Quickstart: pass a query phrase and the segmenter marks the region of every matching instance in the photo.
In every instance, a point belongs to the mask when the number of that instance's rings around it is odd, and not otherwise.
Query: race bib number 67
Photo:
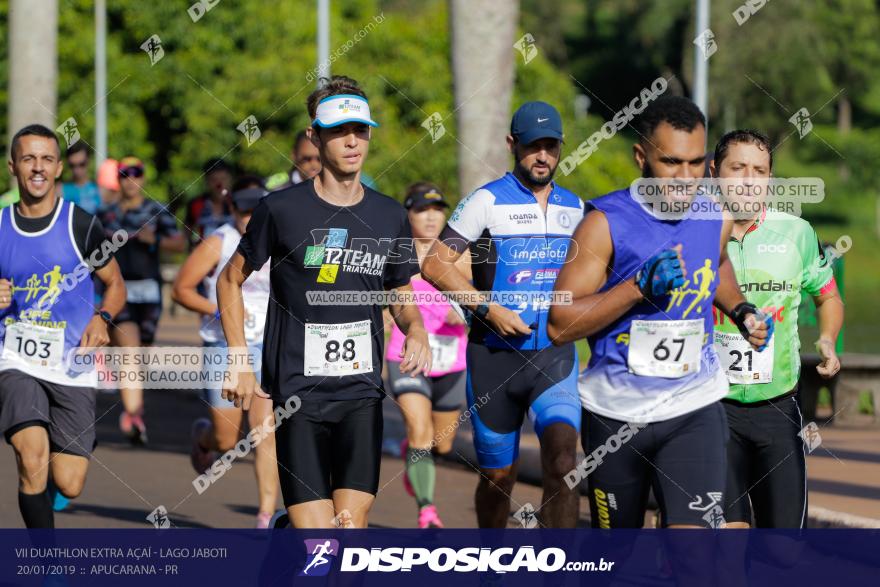
[[[341,376],[372,372],[372,344],[370,319],[359,322],[336,324],[305,323],[304,366],[304,375],[309,376]]]
[[[703,320],[695,320],[657,320],[653,321],[635,320],[631,323],[628,359],[629,370],[637,375],[657,377],[680,378],[700,371],[702,342],[704,337]]]

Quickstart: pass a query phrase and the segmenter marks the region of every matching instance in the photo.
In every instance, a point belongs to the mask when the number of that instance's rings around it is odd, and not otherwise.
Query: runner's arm
[[[410,299],[405,304],[393,303],[388,306],[390,315],[405,336],[401,355],[400,372],[414,376],[429,373],[432,366],[432,356],[427,335],[418,306]],[[386,271],[383,280],[385,290],[402,293],[408,298],[413,298],[412,278],[419,273],[418,257],[415,251],[411,228],[406,213],[402,211],[401,226],[396,243],[391,253],[394,262],[386,266]]]
[[[833,284],[832,289],[820,295],[813,298],[818,311],[818,318],[820,330],[820,340],[827,340],[835,343],[843,326],[845,311],[843,301],[835,284]]]
[[[553,304],[550,309],[548,324],[548,334],[554,344],[561,345],[594,334],[615,321],[643,298],[634,278],[629,279],[606,291],[597,293],[606,281],[613,253],[610,231],[605,214],[595,210],[588,213],[575,230],[565,263],[558,276],[554,288],[555,292],[571,292],[572,301],[570,305]]]
[[[439,290],[449,292],[468,292],[469,300],[460,300],[459,304],[472,310],[480,303],[473,303],[478,291],[471,283],[472,276],[461,262],[463,257],[471,258],[468,246],[484,234],[490,222],[490,215],[495,199],[492,193],[484,189],[479,189],[461,200],[450,217],[449,221],[422,261],[422,276]]]
[[[125,303],[126,295],[124,281],[117,261],[111,257],[108,262],[101,267],[95,269],[94,273],[105,284],[105,290],[100,310],[105,311],[114,317],[120,312]],[[80,342],[80,347],[87,349],[105,346],[110,343],[109,329],[110,325],[96,312],[84,329]]]
[[[97,268],[94,272],[98,279],[103,283],[105,288],[100,309],[105,311],[115,317],[122,309],[126,302],[126,292],[124,282],[119,265],[115,258],[111,258],[104,266]]]
[[[817,373],[826,378],[832,377],[840,370],[840,362],[836,352],[836,344],[844,319],[844,304],[837,286],[833,271],[833,261],[826,256],[814,230],[804,231],[800,248],[805,265],[803,273],[802,290],[811,295],[817,310],[817,315],[820,333],[816,346],[822,360],[817,367]]]
[[[254,270],[259,270],[270,258],[278,242],[278,234],[267,198],[263,198],[254,211],[236,251],[225,266],[218,278],[217,285],[218,306],[221,310],[221,324],[229,347],[246,347],[246,340],[244,329],[244,305],[242,291],[242,285]]]
[[[240,251],[236,251],[230,259],[218,278],[217,289],[218,306],[223,309],[221,313],[221,322],[228,347],[247,347],[244,329],[244,304],[242,292],[242,285],[254,270],[244,258]]]
[[[449,300],[451,306],[448,310],[443,318],[444,323],[451,325],[466,325],[466,320],[462,308],[455,300]],[[471,259],[471,255],[461,255],[454,266],[465,276],[469,283],[473,282]]]
[[[216,270],[220,258],[222,243],[222,237],[213,235],[200,243],[192,252],[181,267],[174,282],[172,292],[172,299],[183,307],[204,315],[213,315],[219,307],[197,292],[197,287],[212,271]]]
[[[742,303],[747,301],[743,295],[737,282],[734,269],[727,253],[727,248],[734,222],[730,219],[725,219],[722,226],[719,257],[718,280],[713,304],[735,322],[732,315],[733,310]],[[748,342],[758,349],[768,343],[768,328],[766,322],[755,322],[755,314],[748,314],[745,321],[749,334],[747,338]]]
[[[717,308],[729,316],[734,308],[746,300],[741,291],[736,279],[736,275],[727,253],[727,246],[733,226],[733,221],[726,218],[722,226],[719,258],[718,277],[718,282],[715,295],[714,304]]]
[[[403,304],[389,304],[388,308],[391,316],[399,328],[407,336],[400,354],[401,361],[400,366],[400,372],[414,376],[430,373],[432,365],[432,357],[427,335],[418,306],[414,303],[407,303]],[[408,296],[413,296],[413,288],[410,282],[397,287],[393,290]]]
[[[819,374],[827,378],[833,377],[840,370],[840,362],[837,356],[835,347],[844,319],[844,304],[835,283],[833,279],[823,293],[813,298],[817,309],[817,315],[820,332],[820,336],[817,342],[817,349],[823,361],[816,367]]]
[[[477,290],[466,276],[459,262],[465,249],[459,250],[452,248],[442,241],[436,240],[422,262],[421,272],[424,278],[439,290],[448,292],[463,291],[476,294]]]

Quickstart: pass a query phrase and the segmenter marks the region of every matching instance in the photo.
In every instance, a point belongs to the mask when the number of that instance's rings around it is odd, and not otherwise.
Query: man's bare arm
[[[401,372],[413,376],[421,374],[427,375],[432,367],[432,357],[427,332],[424,327],[422,316],[416,304],[412,303],[405,304],[389,304],[389,311],[396,324],[406,336],[400,357],[401,361],[399,368]],[[411,296],[414,290],[410,282],[405,285],[395,288],[396,292]]]
[[[566,261],[556,281],[555,292],[571,292],[572,305],[553,305],[549,312],[548,335],[555,344],[564,344],[594,334],[612,323],[644,298],[633,277],[602,293],[596,293],[606,282],[613,253],[613,246],[607,221],[604,214],[598,211],[591,211],[587,215],[574,232]]]
[[[126,301],[126,291],[123,278],[117,260],[113,258],[101,268],[95,270],[95,274],[103,283],[105,288],[102,300],[102,309],[106,311],[115,317],[122,309],[125,305]]]
[[[477,291],[463,272],[459,270],[458,260],[462,255],[439,240],[436,240],[422,262],[421,273],[425,279],[440,291],[464,291],[476,293]]]
[[[713,304],[725,314],[729,316],[732,310],[738,305],[746,301],[737,282],[735,273],[727,252],[727,247],[734,222],[728,219],[722,224],[718,273],[718,283]]]
[[[433,245],[422,264],[422,276],[440,291],[455,292],[466,292],[476,297],[478,291],[468,280],[459,268],[457,262],[461,254],[438,240]],[[518,336],[530,334],[532,329],[523,322],[518,313],[496,303],[489,303],[489,310],[485,320],[492,329],[501,336]],[[472,310],[480,304],[469,301],[460,304]]]
[[[727,246],[733,226],[733,220],[725,219],[721,233],[718,275],[718,282],[713,303],[716,307],[737,323],[733,310],[742,303],[748,302],[741,291],[731,262],[727,253]],[[757,321],[754,314],[747,314],[744,323],[737,324],[742,331],[744,326],[747,330],[743,334],[751,345],[759,351],[768,341],[768,325],[762,321]]]
[[[229,348],[240,347],[247,347],[244,329],[244,304],[242,292],[242,285],[253,271],[240,252],[236,251],[219,276],[216,285],[218,304],[220,311],[222,328]]]

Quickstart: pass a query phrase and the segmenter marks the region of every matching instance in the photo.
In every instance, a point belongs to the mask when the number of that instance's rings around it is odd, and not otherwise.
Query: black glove
[[[759,352],[764,350],[770,342],[774,329],[774,322],[772,316],[764,313],[757,308],[754,304],[747,302],[742,302],[735,307],[730,313],[730,317],[744,338],[748,340],[751,333],[745,323],[746,318],[750,314],[754,314],[758,320],[766,323],[768,329],[767,342],[757,349]]]

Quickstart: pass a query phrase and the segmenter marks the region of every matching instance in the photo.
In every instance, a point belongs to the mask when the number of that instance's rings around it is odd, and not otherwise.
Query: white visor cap
[[[313,126],[318,126],[326,128],[352,122],[358,122],[374,127],[380,126],[371,118],[370,110],[367,100],[360,96],[343,94],[339,95],[329,96],[319,102]]]

